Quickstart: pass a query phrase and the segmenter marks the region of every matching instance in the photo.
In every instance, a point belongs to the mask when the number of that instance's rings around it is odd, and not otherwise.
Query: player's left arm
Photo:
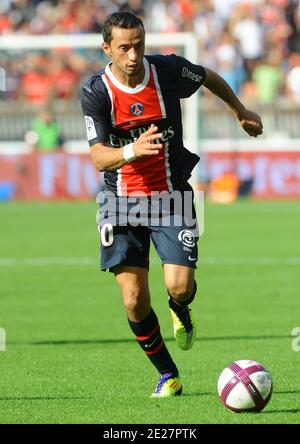
[[[236,116],[242,128],[251,136],[256,137],[262,134],[263,130],[262,122],[260,116],[256,113],[245,108],[226,81],[215,72],[205,67],[206,75],[203,85],[209,89],[213,94],[217,96],[221,99],[229,106]]]

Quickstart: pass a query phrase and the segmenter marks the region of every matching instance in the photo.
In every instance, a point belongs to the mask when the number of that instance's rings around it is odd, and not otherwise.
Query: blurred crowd
[[[290,100],[300,103],[300,0],[101,0],[0,0],[0,35],[96,33],[101,33],[103,23],[107,15],[118,10],[128,10],[143,18],[147,32],[172,33],[186,31],[196,33],[199,49],[198,63],[216,70],[231,86],[234,91],[246,100],[267,104],[277,100]],[[106,63],[99,41],[99,50],[71,50],[58,48],[50,51],[29,51],[20,50],[0,51],[0,66],[6,69],[7,92],[1,92],[1,99],[23,101],[32,105],[43,106],[50,100],[74,101],[78,98],[78,85]]]

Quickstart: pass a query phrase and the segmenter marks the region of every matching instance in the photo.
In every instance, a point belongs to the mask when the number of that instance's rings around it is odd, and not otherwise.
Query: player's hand
[[[146,156],[150,156],[158,154],[161,149],[164,148],[164,144],[159,143],[159,139],[164,135],[162,133],[158,133],[158,127],[152,123],[148,130],[141,135],[133,144],[133,148],[136,158]]]
[[[243,111],[237,116],[241,126],[244,130],[245,132],[251,136],[256,137],[264,132],[263,131],[263,127],[262,122],[260,116],[256,113],[246,109]]]

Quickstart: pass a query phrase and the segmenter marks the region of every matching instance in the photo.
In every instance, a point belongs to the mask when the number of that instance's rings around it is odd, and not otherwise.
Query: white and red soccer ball
[[[225,407],[237,413],[244,412],[257,412],[262,410],[268,403],[272,395],[272,378],[269,372],[262,365],[255,361],[249,360],[240,360],[232,363],[223,370],[218,380],[217,388],[221,401]]]

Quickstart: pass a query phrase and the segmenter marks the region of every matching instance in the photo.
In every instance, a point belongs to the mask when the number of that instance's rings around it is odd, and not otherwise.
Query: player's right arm
[[[91,146],[91,156],[92,162],[98,171],[115,171],[129,162],[125,159],[125,153],[126,147],[118,148],[112,148],[108,142],[103,142],[101,143],[97,143]],[[159,152],[164,146],[163,144],[159,143],[159,139],[163,136],[162,133],[158,133],[158,127],[152,124],[147,131],[142,134],[138,139],[133,142],[132,147],[134,158],[133,160],[143,157],[149,157],[158,154]]]

